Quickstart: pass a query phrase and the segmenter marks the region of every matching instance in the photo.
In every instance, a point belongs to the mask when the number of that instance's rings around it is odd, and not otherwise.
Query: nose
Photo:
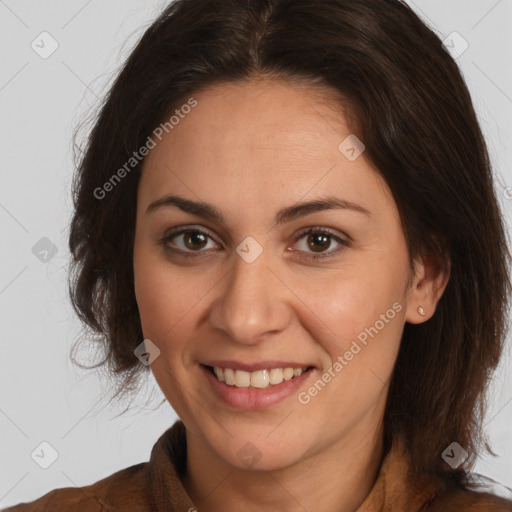
[[[225,276],[217,289],[219,294],[213,301],[210,312],[210,321],[213,327],[222,331],[236,342],[249,345],[265,340],[271,334],[277,334],[285,330],[291,320],[291,309],[289,303],[291,292],[270,267],[265,250],[252,264],[247,262],[235,253],[233,266]]]

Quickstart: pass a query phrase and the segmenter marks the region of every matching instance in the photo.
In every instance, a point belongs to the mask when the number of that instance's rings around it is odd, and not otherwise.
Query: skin
[[[199,104],[152,150],[145,160],[138,192],[134,260],[135,290],[144,334],[162,351],[152,364],[152,371],[162,391],[187,428],[187,460],[184,486],[198,508],[212,512],[240,509],[246,511],[275,510],[356,511],[375,483],[383,457],[383,417],[388,387],[405,322],[420,323],[431,318],[449,277],[435,273],[427,261],[417,260],[412,269],[397,207],[385,182],[363,155],[350,162],[337,147],[351,132],[334,91],[306,84],[293,86],[281,81],[259,78],[247,82],[215,85],[193,95]],[[316,367],[299,391],[305,391],[342,356],[361,332],[373,325],[395,302],[403,307],[308,404],[299,403],[297,393],[267,408],[251,412],[230,407],[218,400],[198,364],[209,359],[229,359],[252,362],[270,359],[301,362]],[[369,215],[344,208],[314,212],[282,224],[275,224],[274,214],[283,207],[329,195],[354,202],[368,210]],[[173,205],[146,212],[149,204],[169,194],[207,202],[222,211],[225,224],[182,211]],[[326,228],[350,245],[342,246],[332,237],[312,248],[300,231],[307,227]],[[236,253],[237,246],[250,235],[262,246],[263,253],[250,264]],[[171,229],[182,225],[208,232],[212,238],[192,239],[183,234],[161,243]],[[262,457],[250,468],[236,454],[249,441]],[[165,246],[192,253],[189,258],[171,253]],[[322,252],[331,256],[315,261],[311,256]],[[417,313],[418,305],[423,306],[425,317]]]

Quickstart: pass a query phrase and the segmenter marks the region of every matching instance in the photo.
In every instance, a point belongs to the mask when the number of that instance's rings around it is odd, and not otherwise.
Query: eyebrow
[[[327,197],[321,198],[306,202],[302,202],[282,209],[277,212],[275,219],[276,224],[282,224],[303,216],[320,211],[336,209],[344,209],[358,212],[371,218],[372,215],[369,210],[356,203],[331,196]],[[208,203],[200,201],[195,201],[174,195],[167,195],[151,203],[146,210],[146,214],[151,213],[161,208],[175,206],[185,212],[221,223],[225,223],[224,217],[220,210]]]

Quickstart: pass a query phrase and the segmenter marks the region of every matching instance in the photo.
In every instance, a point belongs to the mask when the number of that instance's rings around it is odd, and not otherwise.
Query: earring
[[[421,316],[425,316],[425,313],[422,307],[423,306],[419,306],[417,310],[418,312]]]

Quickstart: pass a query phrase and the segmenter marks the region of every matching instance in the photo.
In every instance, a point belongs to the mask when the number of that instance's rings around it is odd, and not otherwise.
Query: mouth
[[[289,363],[273,361],[262,362],[255,364],[247,364],[230,361],[208,361],[209,364],[200,363],[199,365],[211,392],[225,405],[237,410],[260,410],[277,404],[297,394],[299,390],[309,379],[314,378],[317,369],[313,366],[303,366],[299,363]]]
[[[278,386],[284,382],[295,379],[315,368],[312,366],[289,366],[266,368],[259,369],[255,371],[249,371],[219,366],[211,366],[204,364],[200,364],[220,382],[224,383],[225,385],[237,388],[264,389]]]

